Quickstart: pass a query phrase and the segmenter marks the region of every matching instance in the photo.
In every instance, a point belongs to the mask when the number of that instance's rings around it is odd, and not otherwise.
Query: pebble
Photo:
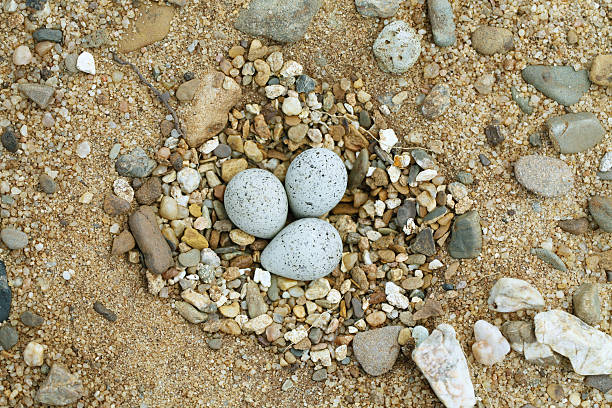
[[[151,4],[147,7],[139,8],[139,17],[130,24],[130,29],[125,32],[120,39],[117,46],[118,52],[123,53],[128,53],[159,41],[165,38],[169,32],[174,13],[174,7],[161,6],[155,4]]]
[[[177,90],[175,94],[177,99],[182,102],[187,102],[192,101],[194,97],[198,88],[199,88],[202,82],[198,79],[194,79],[187,81],[180,85]]]
[[[247,169],[234,176],[228,184],[224,194],[224,206],[231,221],[243,231],[256,237],[268,239],[273,237],[282,229],[285,224],[288,212],[288,202],[286,193],[280,180],[270,172],[260,169]],[[266,191],[266,194],[261,194],[261,191]]]
[[[514,87],[511,87],[511,95],[513,100],[514,100],[521,110],[521,111],[527,115],[531,115],[533,113],[534,109],[529,103],[529,99],[525,97],[522,97],[516,87],[512,86]],[[531,141],[531,136],[530,138],[530,143]]]
[[[77,145],[76,152],[77,156],[82,159],[86,158],[90,153],[91,151],[91,147],[88,141],[84,141]]]
[[[18,140],[13,130],[9,125],[3,132],[1,136],[0,140],[4,148],[9,152],[14,153],[18,150],[19,146]]]
[[[190,267],[197,266],[200,261],[201,257],[200,250],[196,249],[192,249],[188,251],[183,253],[178,256],[178,260],[181,265],[185,267]]]
[[[581,97],[587,92],[590,86],[590,81],[586,70],[575,71],[573,67],[569,66],[557,66],[531,65],[524,68],[521,72],[522,77],[526,82],[534,87],[548,97],[565,106],[570,106],[578,102]]]
[[[226,158],[230,156],[232,152],[232,149],[226,144],[219,144],[213,151],[214,155],[221,159]]]
[[[49,176],[46,174],[42,174],[39,178],[39,186],[41,190],[47,194],[53,194],[58,191],[56,190],[58,189],[57,185],[53,179]]]
[[[278,233],[261,254],[261,263],[264,268],[273,274],[296,280],[309,281],[328,275],[337,267],[342,255],[342,241],[338,232],[332,225],[325,221],[314,218],[304,218],[290,224]]]
[[[180,301],[176,301],[174,304],[179,314],[189,322],[195,324],[197,324],[208,321],[208,315],[200,311],[190,304],[186,302]]]
[[[315,80],[308,76],[303,74],[304,75],[299,75],[296,80],[295,85],[296,91],[299,93],[309,93],[315,90],[316,84]]]
[[[32,55],[30,50],[26,45],[21,45],[16,48],[13,53],[13,64],[17,66],[28,65],[32,60]]]
[[[598,195],[590,198],[589,203],[589,211],[591,215],[601,230],[610,233],[612,232],[612,196],[604,196]]]
[[[80,379],[75,375],[71,374],[68,369],[59,363],[53,363],[47,377],[43,382],[36,393],[35,400],[41,404],[57,406],[69,405],[75,402],[85,394],[85,390]]]
[[[474,83],[474,88],[481,94],[486,95],[492,93],[492,88],[495,82],[495,77],[491,74],[484,74],[477,79]]]
[[[563,220],[558,221],[557,225],[563,230],[567,232],[571,233],[575,235],[581,235],[587,232],[589,228],[589,222],[587,218],[583,217],[582,218]]]
[[[37,43],[47,41],[58,43],[63,43],[63,32],[59,29],[40,28],[35,30],[32,34],[33,39]]]
[[[321,0],[299,0],[288,2],[278,2],[266,0],[252,0],[247,7],[242,9],[234,25],[237,30],[255,37],[265,37],[283,43],[290,43],[298,41],[303,38],[312,19],[319,9],[322,3]]]
[[[76,65],[77,69],[88,74],[95,75],[96,71],[95,66],[95,62],[94,58],[92,54],[86,51],[84,51],[78,56]]]
[[[368,150],[364,148],[359,153],[348,176],[347,188],[351,190],[361,185],[367,174],[370,164],[369,158],[369,154]]]
[[[400,6],[401,0],[355,0],[355,5],[357,10],[362,16],[369,17],[377,17],[388,18],[394,16],[397,12]]]
[[[25,248],[28,244],[28,236],[24,232],[17,230],[13,228],[8,227],[0,230],[0,238],[7,247],[12,250],[17,250]]]
[[[505,139],[503,128],[497,124],[489,124],[485,129],[485,134],[487,141],[490,145],[494,147],[502,143]]]
[[[572,189],[574,180],[571,168],[566,163],[561,160],[551,157],[536,155],[528,155],[518,159],[514,167],[515,176],[518,182],[528,190],[538,195],[545,197],[555,197],[565,195]]]
[[[238,103],[242,95],[242,88],[231,78],[226,76],[222,73],[217,71],[205,75],[202,79],[199,87],[196,91],[192,102],[187,109],[188,113],[185,117],[186,141],[190,147],[198,148],[204,143],[214,137],[224,129],[228,120],[228,114],[231,108]]]
[[[181,241],[193,248],[201,250],[201,249],[208,248],[209,244],[206,238],[193,228],[187,227],[181,239]]]
[[[115,163],[115,170],[122,176],[140,178],[148,177],[150,175],[157,164],[154,160],[149,158],[145,152],[141,147],[137,147],[128,153],[120,155]]]
[[[143,254],[146,267],[154,274],[161,274],[174,265],[174,262],[170,248],[168,244],[162,235],[158,227],[155,216],[149,207],[141,207],[129,216],[129,227],[139,248]]]
[[[512,32],[504,28],[499,27],[479,26],[472,34],[471,39],[473,48],[479,53],[483,55],[492,55],[496,53],[505,53],[513,48],[513,37]]]
[[[531,253],[537,256],[541,260],[549,264],[555,269],[565,272],[568,270],[566,266],[559,256],[550,250],[546,248],[532,248]]]
[[[132,235],[128,230],[124,230],[118,235],[114,238],[112,247],[111,254],[116,256],[126,253],[134,248],[136,244],[134,239]]]
[[[555,351],[569,359],[575,372],[581,375],[595,375],[608,374],[612,372],[612,361],[609,357],[612,349],[612,337],[603,332],[585,324],[578,318],[562,310],[553,310],[539,313],[534,317],[535,333],[538,342],[548,345]]]
[[[297,116],[302,110],[301,104],[299,99],[295,97],[289,97],[285,98],[282,105],[282,112],[289,116]]]
[[[398,341],[398,335],[402,328],[401,326],[387,326],[382,328],[357,333],[353,339],[352,345],[355,358],[367,374],[374,376],[378,376],[390,371],[398,357],[400,349]]]
[[[318,382],[319,382],[323,381],[327,379],[327,370],[324,368],[320,368],[322,369],[315,370],[313,373],[312,377],[311,377],[313,381]]]
[[[456,180],[466,185],[471,185],[474,181],[473,175],[470,173],[465,171],[461,171],[456,174]]]
[[[448,249],[450,256],[457,259],[475,258],[480,255],[482,248],[482,232],[480,224],[480,218],[477,211],[470,211],[457,217],[454,222]]]
[[[427,0],[428,10],[428,15],[430,23],[431,24],[434,43],[440,47],[447,47],[455,44],[456,41],[454,17],[452,7],[448,0]]]
[[[437,396],[446,407],[472,407],[476,405],[474,390],[465,356],[459,343],[456,338],[455,330],[449,324],[440,324],[427,338],[419,343],[412,352],[412,358],[419,369],[424,375]]]
[[[612,54],[600,54],[593,59],[589,75],[591,81],[599,85],[608,87],[612,87]]]
[[[573,296],[573,304],[574,314],[583,321],[589,325],[594,326],[600,322],[602,317],[601,308],[601,303],[598,292],[598,285],[595,283],[582,283]]]
[[[101,302],[98,301],[94,302],[93,309],[102,316],[102,317],[111,322],[116,322],[117,318],[116,314],[106,307],[101,303]]]
[[[103,46],[107,44],[110,40],[107,30],[103,28],[94,31],[81,39],[81,45],[86,48],[98,48]]]
[[[448,86],[441,84],[436,84],[431,90],[424,99],[420,108],[422,115],[428,119],[433,119],[443,114],[447,110],[450,105],[450,92]]]
[[[37,367],[41,366],[44,362],[44,346],[34,341],[28,343],[23,352],[23,359],[27,366],[32,367]]]
[[[31,100],[37,104],[40,108],[44,109],[48,106],[52,99],[55,92],[55,89],[51,86],[32,83],[22,83],[18,85],[18,90]]]
[[[505,277],[499,279],[491,289],[488,301],[489,308],[497,312],[507,313],[525,309],[540,309],[544,307],[544,299],[537,289],[526,281],[514,278],[509,278]]]
[[[103,204],[103,209],[105,213],[111,216],[117,216],[129,212],[130,208],[130,203],[123,199],[118,197],[112,193],[108,193],[105,197]],[[82,200],[82,202],[89,202],[92,200],[88,199],[89,200]]]
[[[44,324],[44,319],[40,316],[29,311],[25,311],[25,312],[21,314],[20,319],[22,323],[26,326],[31,327],[38,327]]]
[[[289,206],[294,216],[298,218],[307,217],[318,217],[332,210],[339,202],[346,190],[348,176],[342,159],[332,151],[324,148],[311,148],[298,155],[291,163],[286,173],[285,184]]]
[[[612,389],[612,375],[594,375],[590,376],[585,376],[585,384],[590,387],[596,388],[604,394]]]
[[[395,74],[400,74],[405,72],[411,68],[417,61],[421,51],[420,41],[420,37],[413,28],[409,26],[406,22],[399,20],[390,23],[386,25],[378,36],[373,45],[373,50],[379,66],[383,71]]]
[[[483,320],[478,320],[474,326],[474,334],[476,341],[472,346],[474,357],[479,363],[490,366],[502,362],[506,354],[508,354],[510,350],[510,346],[507,340],[502,335],[502,334],[498,328]]]
[[[433,230],[430,228],[425,228],[418,233],[416,237],[412,242],[410,246],[410,249],[413,253],[420,254],[427,256],[431,256],[435,255],[435,242],[433,238]]]
[[[11,307],[12,297],[12,291],[8,284],[8,281],[5,263],[0,259],[0,324],[8,319]]]
[[[0,344],[3,350],[7,351],[16,345],[19,339],[18,332],[13,327],[9,325],[4,325],[6,326],[0,327]]]
[[[223,343],[221,338],[213,338],[209,339],[206,339],[206,342],[209,348],[213,350],[219,350],[223,347],[222,346]]]
[[[189,194],[196,190],[199,186],[201,181],[201,177],[198,171],[190,167],[186,167],[177,172],[177,180],[180,186],[183,193]]]

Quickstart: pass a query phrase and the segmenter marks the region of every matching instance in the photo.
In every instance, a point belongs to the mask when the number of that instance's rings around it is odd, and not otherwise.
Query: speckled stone
[[[354,338],[352,344],[355,357],[367,374],[374,376],[379,376],[391,370],[399,354],[400,348],[398,341],[398,335],[402,328],[401,326],[387,326],[382,328],[357,333]]]
[[[290,207],[292,212],[297,218],[308,217],[318,217],[328,212],[336,206],[346,191],[348,178],[346,169],[340,157],[330,150],[323,148],[311,148],[298,155],[289,166],[285,179],[285,186]]]
[[[333,271],[340,261],[342,253],[342,242],[338,231],[328,222],[314,218],[305,218],[292,223],[279,232],[276,236],[267,246],[261,254],[261,263],[264,268],[273,274],[296,280],[308,281],[324,277]]]
[[[532,85],[546,96],[565,106],[569,106],[577,103],[582,95],[587,92],[590,86],[590,82],[587,70],[576,71],[570,66],[557,66],[531,65],[523,69],[521,73],[523,78],[527,83]]]
[[[140,178],[147,177],[151,174],[156,164],[155,160],[149,158],[144,150],[140,147],[136,147],[130,153],[119,156],[115,164],[115,169],[121,176],[136,177]]]
[[[573,176],[572,171],[568,165],[561,160],[551,157],[534,155],[520,157],[514,165],[515,176],[518,182],[528,190],[543,197],[556,197],[568,193],[573,186]]]
[[[481,26],[472,33],[471,39],[473,48],[479,53],[483,55],[492,55],[496,53],[505,53],[513,48],[513,33],[507,29],[501,27]]]
[[[564,154],[581,152],[591,148],[598,144],[604,137],[606,132],[603,127],[594,114],[587,112],[580,112],[578,113],[571,113],[551,118],[547,120],[546,124],[549,136],[554,146],[559,152]]]
[[[428,0],[428,15],[432,29],[433,38],[436,45],[440,47],[446,47],[455,44],[456,40],[453,10],[448,0]]]
[[[268,239],[273,237],[282,229],[285,224],[288,212],[288,205],[287,196],[282,184],[278,178],[268,171],[260,169],[247,169],[239,173],[230,180],[224,194],[224,203],[227,214],[231,221],[243,231],[260,238]]]
[[[421,50],[420,41],[420,37],[413,28],[403,21],[397,20],[385,26],[373,44],[373,51],[381,70],[394,74],[400,74],[405,72],[411,68],[419,58]]]

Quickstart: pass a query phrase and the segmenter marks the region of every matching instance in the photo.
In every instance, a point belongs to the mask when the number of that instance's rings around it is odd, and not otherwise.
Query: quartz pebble
[[[23,357],[26,364],[31,367],[38,367],[42,365],[44,361],[44,346],[34,341],[30,341],[23,351]]]
[[[504,313],[513,312],[524,309],[540,309],[544,307],[544,299],[537,289],[525,281],[520,279],[503,277],[499,279],[492,288],[488,300],[488,304],[491,309],[495,311]]]
[[[490,366],[494,364],[499,363],[503,360],[505,356],[510,350],[510,346],[507,340],[502,335],[498,328],[483,320],[478,320],[474,326],[474,334],[476,341],[472,346],[472,350],[475,358],[479,363]]]
[[[17,230],[13,228],[8,227],[0,230],[0,238],[7,247],[12,250],[17,250],[25,248],[28,244],[28,236],[24,232]]]
[[[95,62],[94,58],[92,54],[86,51],[84,51],[78,56],[76,65],[77,69],[88,74],[95,75],[96,71],[95,66]]]
[[[16,48],[13,53],[13,64],[17,66],[25,65],[29,64],[32,60],[32,55],[30,50],[26,45],[21,45]]]

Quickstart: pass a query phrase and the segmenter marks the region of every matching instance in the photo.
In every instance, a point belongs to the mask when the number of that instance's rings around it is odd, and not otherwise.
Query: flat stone
[[[586,93],[590,86],[590,81],[586,70],[575,71],[572,66],[557,66],[531,65],[523,69],[521,73],[524,80],[546,96],[565,106],[570,106],[578,102],[582,95]]]
[[[35,30],[32,35],[35,42],[49,41],[57,43],[63,43],[63,32],[59,29],[40,28]]]
[[[587,218],[584,217],[582,218],[563,220],[558,221],[557,225],[563,230],[567,232],[571,233],[575,235],[581,235],[587,232],[589,228],[589,223]]]
[[[13,129],[9,125],[3,132],[0,138],[1,143],[6,150],[12,153],[18,152],[19,145],[18,140],[15,133]]]
[[[153,159],[149,158],[145,151],[141,147],[137,147],[128,153],[120,155],[115,163],[115,170],[122,176],[138,178],[142,178],[147,177],[151,174],[157,163]]]
[[[0,346],[2,346],[3,350],[7,351],[16,345],[19,339],[18,331],[8,324],[0,328]]]
[[[584,322],[592,326],[596,325],[600,322],[602,317],[601,310],[601,303],[598,292],[598,285],[595,283],[583,283],[576,291],[572,297],[573,303],[574,314]]]
[[[76,376],[70,373],[66,367],[58,363],[54,363],[51,368],[47,377],[41,385],[35,396],[36,401],[43,404],[50,405],[57,405],[61,406],[71,404],[80,398],[85,395],[85,390],[80,379]]]
[[[40,108],[44,109],[48,106],[52,99],[55,92],[55,88],[47,85],[43,85],[34,83],[24,83],[22,84],[18,84],[19,91],[29,98],[29,99],[37,104]]]
[[[117,256],[126,253],[134,248],[136,244],[134,239],[132,235],[129,230],[124,230],[118,235],[114,238],[111,251],[111,254]]]
[[[417,234],[416,238],[411,242],[410,249],[413,253],[420,254],[427,256],[431,256],[435,255],[435,243],[433,237],[433,230],[430,228],[425,228]]]
[[[515,176],[518,182],[528,190],[538,195],[545,197],[555,197],[567,194],[572,188],[574,183],[572,169],[564,162],[556,158],[537,155],[530,155],[519,158],[516,162],[514,168]]]
[[[169,32],[171,23],[174,13],[173,7],[162,6],[154,4],[150,4],[140,11],[136,19],[131,23],[129,28],[122,36],[118,43],[118,52],[122,53],[126,53],[137,50],[148,45],[152,44],[165,38]]]
[[[589,211],[591,215],[597,224],[603,231],[608,232],[612,232],[612,196],[601,196],[593,196],[589,201]]]
[[[585,377],[585,383],[587,386],[595,388],[605,394],[612,389],[612,375],[592,375]]]
[[[197,266],[200,261],[200,250],[196,249],[192,249],[184,253],[182,253],[178,256],[178,260],[181,265],[185,267],[190,267]]]
[[[353,339],[352,345],[355,358],[367,374],[374,376],[378,376],[390,371],[398,357],[400,349],[398,341],[398,335],[402,328],[401,326],[388,326],[381,328],[357,333]]]
[[[513,312],[524,309],[540,309],[544,307],[544,299],[537,289],[524,280],[504,277],[498,280],[491,289],[488,301],[489,308],[495,311],[504,313]]]
[[[49,176],[46,174],[42,174],[39,178],[39,186],[41,190],[47,194],[53,194],[58,191],[57,190],[57,185],[53,179]]]
[[[386,18],[391,17],[396,14],[400,6],[401,0],[355,0],[355,5],[357,10],[362,16],[369,17],[379,17]]]
[[[477,211],[470,211],[455,218],[448,249],[451,257],[458,259],[475,258],[480,255],[482,248],[482,232],[480,224],[480,218]]]
[[[117,216],[129,212],[131,207],[129,202],[109,192],[105,197],[103,204],[103,209],[105,213],[111,216]]]
[[[177,310],[181,316],[191,323],[196,324],[208,321],[208,314],[201,312],[189,303],[181,301],[176,301],[175,306]]]
[[[435,299],[429,298],[424,303],[423,307],[417,311],[413,314],[413,318],[415,321],[428,319],[428,318],[442,315],[443,311],[442,305],[437,301]]]
[[[449,87],[443,84],[436,84],[431,90],[424,99],[420,108],[422,115],[428,119],[433,119],[438,117],[446,111],[450,105],[450,92]]]
[[[447,47],[455,44],[456,40],[454,17],[452,7],[448,0],[427,0],[428,10],[428,15],[430,23],[431,24],[434,43],[440,47]]]
[[[479,53],[483,55],[492,55],[498,53],[505,53],[514,48],[512,32],[507,29],[499,27],[479,26],[472,34],[471,39],[473,48]]]
[[[254,282],[248,282],[246,285],[246,294],[245,299],[247,303],[247,309],[249,317],[252,319],[264,314],[268,311],[268,306],[266,303],[259,290],[259,286]]]
[[[154,212],[148,207],[142,206],[130,215],[129,220],[129,227],[139,248],[144,256],[144,262],[147,268],[154,274],[161,274],[174,265],[174,262],[170,248],[168,244],[162,235],[158,227]]]
[[[611,87],[612,85],[612,54],[608,54],[606,55],[602,54],[595,57],[592,62],[589,76],[592,82],[602,86]]]
[[[25,248],[28,244],[28,236],[24,232],[17,230],[13,228],[8,227],[1,230],[0,233],[0,238],[7,247],[12,250],[17,250]]]
[[[296,42],[303,38],[312,19],[319,9],[322,3],[321,0],[297,0],[289,2],[282,0],[252,0],[246,9],[242,9],[235,23],[235,28],[240,31],[253,36],[258,37],[262,36],[279,42],[286,43]]]
[[[385,26],[378,36],[373,45],[373,51],[381,70],[394,74],[401,74],[409,70],[417,61],[421,51],[420,42],[421,38],[413,28],[403,21],[398,20],[392,22]]]
[[[532,248],[531,251],[532,254],[537,256],[542,261],[547,263],[556,269],[565,272],[567,271],[567,267],[558,255],[551,251],[545,248]]]
[[[588,112],[581,112],[579,113],[571,113],[560,116],[549,118],[546,123],[548,130],[548,134],[555,148],[561,153],[568,154],[581,152],[590,149],[602,141],[605,135],[605,130],[595,115]]]
[[[104,318],[109,321],[114,323],[117,319],[117,315],[112,311],[106,307],[101,303],[101,302],[98,301],[94,302],[93,309]]]
[[[535,333],[538,342],[548,345],[555,351],[569,359],[575,372],[581,375],[598,375],[612,373],[612,360],[609,355],[612,348],[612,337],[588,325],[578,318],[561,310],[553,310],[539,313],[534,317]]]
[[[157,177],[150,177],[137,189],[134,195],[137,202],[141,205],[150,205],[157,201],[162,193],[161,180]]]
[[[25,312],[21,314],[20,319],[22,323],[26,326],[31,327],[38,327],[43,325],[44,323],[44,319],[40,316],[29,311],[25,311]]]
[[[109,36],[106,29],[98,29],[82,38],[81,45],[86,48],[98,48],[103,46],[107,44],[110,40]]]
[[[348,180],[347,187],[349,191],[361,185],[367,174],[370,164],[369,158],[369,154],[368,150],[364,148],[360,152],[354,163],[352,168],[348,176]]]
[[[231,78],[226,76],[220,72],[216,71],[205,74],[202,78],[196,91],[191,104],[187,106],[185,116],[186,141],[190,147],[198,147],[218,134],[225,128],[228,120],[228,114],[231,108],[238,103],[242,94],[241,87]]]
[[[12,293],[11,289],[8,285],[8,281],[5,263],[0,259],[0,324],[8,319],[11,307],[12,297]]]
[[[440,324],[433,332],[412,351],[412,358],[419,369],[425,376],[434,392],[445,406],[451,408],[472,407],[476,405],[475,395],[466,359],[460,344],[457,340],[455,331],[450,325]]]

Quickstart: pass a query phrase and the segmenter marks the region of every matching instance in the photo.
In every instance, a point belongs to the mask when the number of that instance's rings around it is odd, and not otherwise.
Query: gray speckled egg
[[[256,237],[268,239],[273,237],[282,229],[285,224],[288,212],[288,203],[286,193],[280,180],[269,171],[258,169],[248,169],[240,172],[229,181],[224,194],[224,204],[228,217],[240,229]]]
[[[296,280],[309,281],[323,277],[331,273],[340,261],[342,253],[342,241],[338,232],[331,224],[326,221],[315,218],[304,218],[290,224],[282,230],[276,236],[267,246],[261,254],[261,264],[265,269],[273,274]]]
[[[318,217],[326,213],[335,207],[343,196],[347,187],[347,171],[340,157],[330,150],[323,148],[311,148],[298,155],[292,162],[287,171],[285,179],[285,186],[291,210],[296,218],[311,217]]]

